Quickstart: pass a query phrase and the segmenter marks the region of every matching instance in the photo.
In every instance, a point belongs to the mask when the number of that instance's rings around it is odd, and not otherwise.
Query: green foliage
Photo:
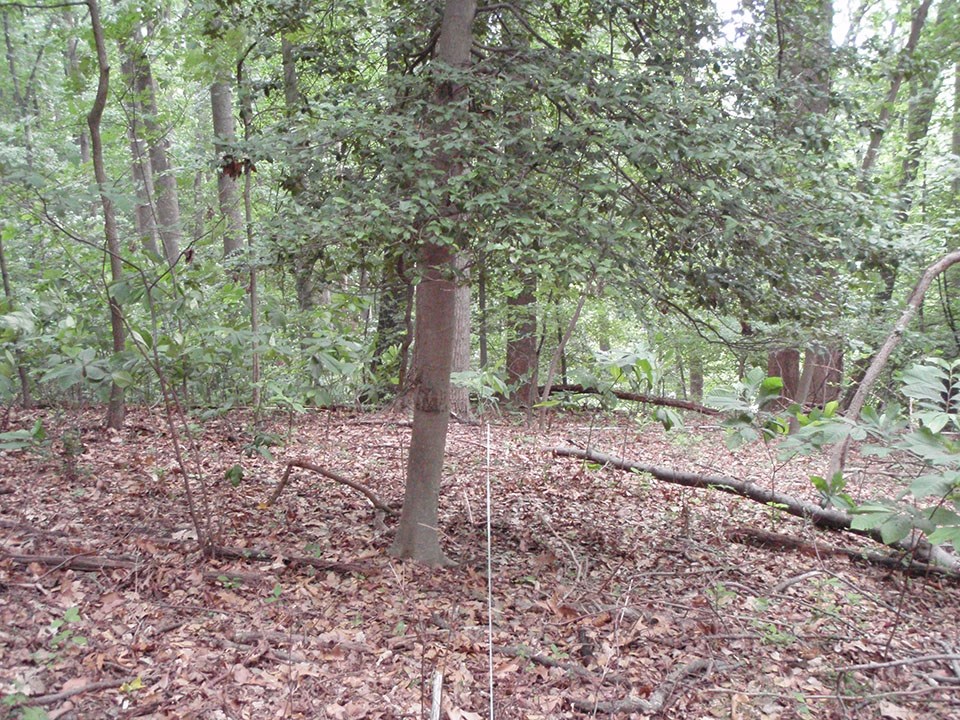
[[[729,448],[733,449],[761,438],[766,441],[785,434],[790,427],[780,415],[770,410],[771,405],[780,398],[783,383],[780,377],[767,377],[762,368],[753,368],[746,373],[741,381],[728,388],[718,388],[711,392],[705,400],[706,405],[721,411],[724,415],[723,425],[726,430],[726,442]]]
[[[19,450],[28,449],[43,452],[48,445],[47,437],[42,420],[37,419],[30,430],[19,430],[0,433],[0,450]]]

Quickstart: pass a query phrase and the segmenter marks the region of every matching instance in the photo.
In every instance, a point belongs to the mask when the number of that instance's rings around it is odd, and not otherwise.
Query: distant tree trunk
[[[522,407],[532,407],[537,401],[539,355],[537,344],[537,317],[536,298],[537,278],[529,267],[520,276],[521,287],[518,293],[507,298],[508,315],[506,349],[506,365],[507,383],[512,388],[515,401]]]
[[[696,403],[701,403],[703,398],[704,383],[703,368],[703,359],[699,353],[694,352],[689,359],[689,372],[690,400]]]
[[[881,142],[889,123],[890,114],[898,96],[900,88],[905,77],[912,67],[912,61],[932,0],[922,0],[912,15],[911,26],[907,42],[901,52],[897,67],[891,79],[889,87],[877,119],[871,132],[869,144],[861,163],[861,172],[865,174],[871,171],[877,159]]]
[[[954,65],[954,97],[951,144],[952,154],[956,157],[960,157],[960,60]],[[954,195],[960,195],[960,174],[953,180],[952,187]]]
[[[488,337],[487,318],[486,265],[484,257],[482,253],[478,253],[479,261],[477,265],[478,305],[478,329],[479,365],[482,370],[486,370],[488,363]]]
[[[155,192],[154,204],[159,235],[163,248],[163,253],[170,267],[174,267],[178,259],[182,232],[176,174],[171,167],[168,155],[170,143],[166,136],[166,130],[160,126],[156,94],[156,84],[153,78],[150,62],[142,47],[134,46],[133,60],[137,82],[137,95],[144,111],[143,120],[146,132],[149,158]]]
[[[98,62],[99,74],[97,91],[94,104],[87,118],[91,141],[94,170],[103,210],[105,241],[111,269],[111,280],[115,283],[122,279],[121,251],[113,203],[108,190],[108,178],[105,171],[100,126],[103,112],[107,101],[110,71],[97,0],[86,0],[90,15]],[[125,416],[124,393],[121,387],[114,382],[111,387],[106,423],[107,427],[114,429],[122,428]],[[121,306],[111,295],[109,301],[114,354],[122,352],[125,346],[125,334]]]
[[[252,344],[252,365],[251,369],[252,403],[258,415],[261,404],[261,361],[259,331],[259,301],[257,265],[254,244],[252,198],[252,163],[246,159],[242,164],[244,181],[243,195],[244,205],[244,222],[249,272],[249,283],[248,290]],[[240,114],[244,135],[245,144],[248,148],[253,135],[253,105],[249,87],[244,88],[243,73],[243,60],[237,64],[236,77],[237,86],[241,91]]]
[[[467,257],[463,254],[459,254],[454,262],[457,272],[456,281],[454,318],[454,344],[451,371],[457,373],[469,371],[471,358],[471,297],[469,281],[469,271]],[[469,388],[452,384],[450,392],[451,411],[461,418],[467,418],[470,414]]]
[[[414,419],[409,451],[404,502],[398,529],[390,550],[391,554],[432,566],[446,565],[450,562],[440,548],[438,530],[438,504],[449,415],[450,374],[453,354],[453,319],[455,307],[455,254],[450,244],[428,238],[420,248],[421,280],[416,292],[416,338],[420,360],[415,386]],[[447,0],[436,48],[436,60],[443,65],[464,69],[469,67],[472,42],[472,26],[476,8],[476,0]],[[467,87],[444,80],[435,89],[433,100],[439,114],[448,112],[444,106],[450,106],[455,114],[466,100]],[[436,147],[434,151],[434,165],[450,179],[463,172],[459,159],[444,148]],[[461,210],[451,203],[440,211],[455,224]],[[440,125],[439,131],[449,131],[453,123],[448,120]]]
[[[220,217],[222,223],[223,253],[225,258],[240,252],[243,246],[244,222],[240,211],[237,184],[239,177],[243,174],[246,163],[236,153],[236,128],[234,114],[232,89],[229,81],[219,80],[211,84],[210,91],[215,148],[219,159],[218,186],[218,194]]]
[[[2,282],[7,312],[11,312],[16,309],[16,304],[9,278],[5,252],[2,240],[3,230],[3,223],[0,221],[0,275]],[[21,360],[21,354],[19,350],[14,350],[14,357],[20,382],[21,394],[21,404],[24,409],[29,409],[33,407],[33,402],[31,393],[28,373]]]
[[[800,353],[795,347],[772,349],[768,354],[767,375],[779,377],[783,380],[783,387],[781,393],[781,403],[784,408],[797,399],[800,381]]]
[[[403,253],[392,253],[384,258],[378,298],[377,315],[377,328],[371,367],[371,372],[376,372],[383,367],[383,358],[390,347],[409,348],[408,329],[406,319],[409,306],[412,300],[412,288],[403,268]],[[396,372],[398,380],[398,387],[402,387],[406,369],[406,352],[398,353]]]
[[[126,99],[124,104],[128,122],[128,138],[131,155],[131,167],[137,202],[135,210],[135,222],[142,249],[155,257],[160,257],[159,234],[153,204],[155,194],[147,144],[142,136],[143,128],[143,107],[137,90],[143,83],[137,76],[139,65],[124,44],[120,44],[123,59],[121,68],[127,88]]]
[[[66,67],[67,77],[76,89],[82,86],[82,72],[77,53],[79,39],[74,36],[67,40],[66,59]],[[89,137],[87,129],[81,125],[77,132],[76,142],[78,146],[82,163],[87,164],[91,161]],[[63,20],[67,29],[72,30],[76,27],[72,9],[68,7],[63,9]]]

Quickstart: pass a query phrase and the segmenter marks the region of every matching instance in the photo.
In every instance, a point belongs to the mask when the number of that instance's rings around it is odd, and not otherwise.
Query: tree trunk
[[[506,343],[506,365],[507,383],[513,390],[513,398],[520,407],[531,407],[538,401],[537,390],[539,360],[537,342],[536,275],[528,270],[521,275],[521,289],[517,294],[507,298],[508,318],[508,335]]]
[[[77,53],[77,47],[80,39],[72,37],[67,41],[66,58],[66,68],[67,76],[74,87],[79,88],[82,84],[82,72]],[[76,142],[78,146],[82,164],[90,163],[90,144],[87,129],[81,126],[77,132]],[[75,27],[75,21],[72,8],[64,8],[63,17],[66,28],[72,31]]]
[[[471,296],[466,255],[459,254],[455,262],[457,272],[456,281],[454,317],[454,344],[451,371],[457,373],[470,371],[471,349]],[[469,390],[466,386],[452,385],[451,390],[451,412],[462,418],[468,418],[470,414]]]
[[[891,79],[889,88],[871,133],[869,144],[861,163],[861,172],[865,174],[871,171],[876,161],[883,136],[887,128],[892,108],[897,99],[901,85],[908,71],[911,67],[911,62],[930,8],[932,0],[923,0],[912,15],[911,27],[907,42],[900,55],[898,65]]]
[[[785,407],[795,401],[799,395],[800,375],[800,353],[795,347],[772,349],[768,354],[767,375],[779,377],[783,380],[780,404]]]
[[[219,158],[218,191],[219,206],[223,237],[223,253],[225,258],[240,252],[243,246],[243,232],[244,222],[239,208],[237,182],[246,164],[235,154],[236,134],[231,84],[226,81],[218,81],[211,84],[210,91],[215,149]]]
[[[397,557],[408,558],[430,566],[442,566],[450,563],[439,546],[438,521],[438,504],[449,415],[450,374],[453,352],[453,319],[455,307],[455,254],[450,244],[438,239],[427,239],[418,253],[423,276],[416,292],[416,334],[419,358],[418,375],[415,380],[414,419],[409,453],[404,501],[399,525],[390,552]],[[476,0],[447,0],[440,32],[436,46],[437,60],[445,65],[463,69],[469,67],[472,42],[472,25],[476,7]],[[446,105],[463,107],[468,88],[448,82],[439,83],[433,99],[438,115],[446,112]],[[450,179],[463,172],[459,159],[441,147],[434,147],[434,165]],[[440,210],[455,222],[460,213],[459,208],[450,203]],[[454,123],[447,121],[438,128],[441,132],[450,130]]]
[[[3,232],[3,225],[0,221],[0,277],[2,281],[7,313],[16,310],[16,304],[9,278],[5,252],[2,240]],[[21,360],[21,352],[15,349],[14,353],[21,390],[21,404],[24,409],[29,409],[33,407],[33,403],[27,371]]]
[[[695,352],[689,359],[689,370],[690,400],[695,403],[702,403],[704,387],[703,364],[703,360],[699,353]]]
[[[144,81],[136,76],[140,66],[122,41],[120,46],[123,59],[121,68],[127,88],[125,110],[128,120],[128,139],[131,155],[131,170],[137,201],[135,212],[135,220],[137,232],[141,240],[141,248],[155,258],[160,256],[159,234],[153,204],[155,192],[147,145],[143,137],[143,107],[136,88],[141,87]]]
[[[97,54],[99,73],[98,86],[94,104],[87,118],[91,141],[94,170],[103,210],[105,240],[110,262],[112,282],[117,283],[122,279],[122,265],[120,255],[120,245],[113,203],[108,190],[108,179],[105,171],[100,126],[102,115],[107,101],[109,81],[109,66],[97,0],[87,0]],[[112,382],[106,422],[108,428],[122,429],[125,413],[123,389]],[[125,334],[121,306],[111,295],[109,301],[114,354],[122,352],[125,346]]]
[[[143,120],[147,136],[148,152],[155,191],[154,203],[159,235],[162,243],[164,256],[170,267],[174,267],[179,257],[179,249],[182,235],[177,182],[176,176],[171,167],[168,156],[169,141],[166,137],[164,128],[160,128],[155,85],[149,59],[139,46],[132,57],[136,67],[137,93],[144,111]]]

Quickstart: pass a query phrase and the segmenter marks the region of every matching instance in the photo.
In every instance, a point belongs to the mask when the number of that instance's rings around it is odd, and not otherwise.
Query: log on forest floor
[[[856,534],[885,545],[878,529],[862,530],[851,527],[851,516],[842,512],[799,500],[795,497],[761,487],[751,482],[727,476],[693,473],[628,461],[624,459],[595,451],[572,447],[555,447],[552,451],[555,456],[578,458],[632,472],[648,474],[659,480],[682,486],[715,490],[739,496],[767,506],[774,506],[786,513],[809,520],[819,527]],[[918,549],[925,554],[930,553],[929,544],[922,540],[917,547],[911,547],[905,542],[892,546],[907,553],[910,561],[898,565],[942,574],[954,578],[960,578],[960,564],[953,555],[938,554],[936,564],[918,561]],[[921,556],[925,562],[928,556]]]
[[[578,384],[559,384],[551,386],[550,393],[569,393],[601,395],[605,392],[613,395],[619,399],[623,400],[673,408],[695,412],[706,415],[720,415],[718,410],[694,402],[659,396],[631,392],[613,389],[602,391],[596,387],[586,386]],[[543,394],[543,387],[539,387],[539,393]]]

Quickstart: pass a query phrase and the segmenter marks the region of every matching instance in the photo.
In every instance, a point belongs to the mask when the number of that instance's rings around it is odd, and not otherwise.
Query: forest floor
[[[549,450],[570,441],[641,462],[697,472],[724,473],[813,500],[808,477],[824,465],[820,457],[784,465],[761,442],[730,453],[715,420],[689,416],[686,428],[667,433],[658,425],[590,413],[557,415],[542,432],[508,416],[491,417],[488,425],[451,424],[441,505],[443,545],[459,566],[431,571],[387,556],[395,519],[377,513],[362,493],[305,469],[296,469],[274,505],[266,505],[290,460],[304,460],[361,483],[394,508],[401,504],[409,424],[402,416],[331,412],[271,417],[257,438],[246,414],[195,420],[199,451],[186,459],[201,468],[205,487],[193,475],[191,486],[200,519],[236,557],[203,557],[198,550],[184,487],[159,410],[133,409],[122,432],[102,430],[99,411],[14,413],[9,429],[29,429],[42,418],[48,439],[35,448],[0,452],[0,718],[427,718],[434,676],[442,677],[442,718],[475,720],[489,716],[486,486],[492,487],[492,703],[497,718],[663,717],[680,719],[839,718],[960,718],[960,584],[866,564],[829,551],[866,546],[854,536],[822,532],[780,511],[715,491],[688,489],[554,455]],[[863,472],[855,492],[869,498],[889,475],[855,457]],[[776,534],[744,545],[745,528]]]

